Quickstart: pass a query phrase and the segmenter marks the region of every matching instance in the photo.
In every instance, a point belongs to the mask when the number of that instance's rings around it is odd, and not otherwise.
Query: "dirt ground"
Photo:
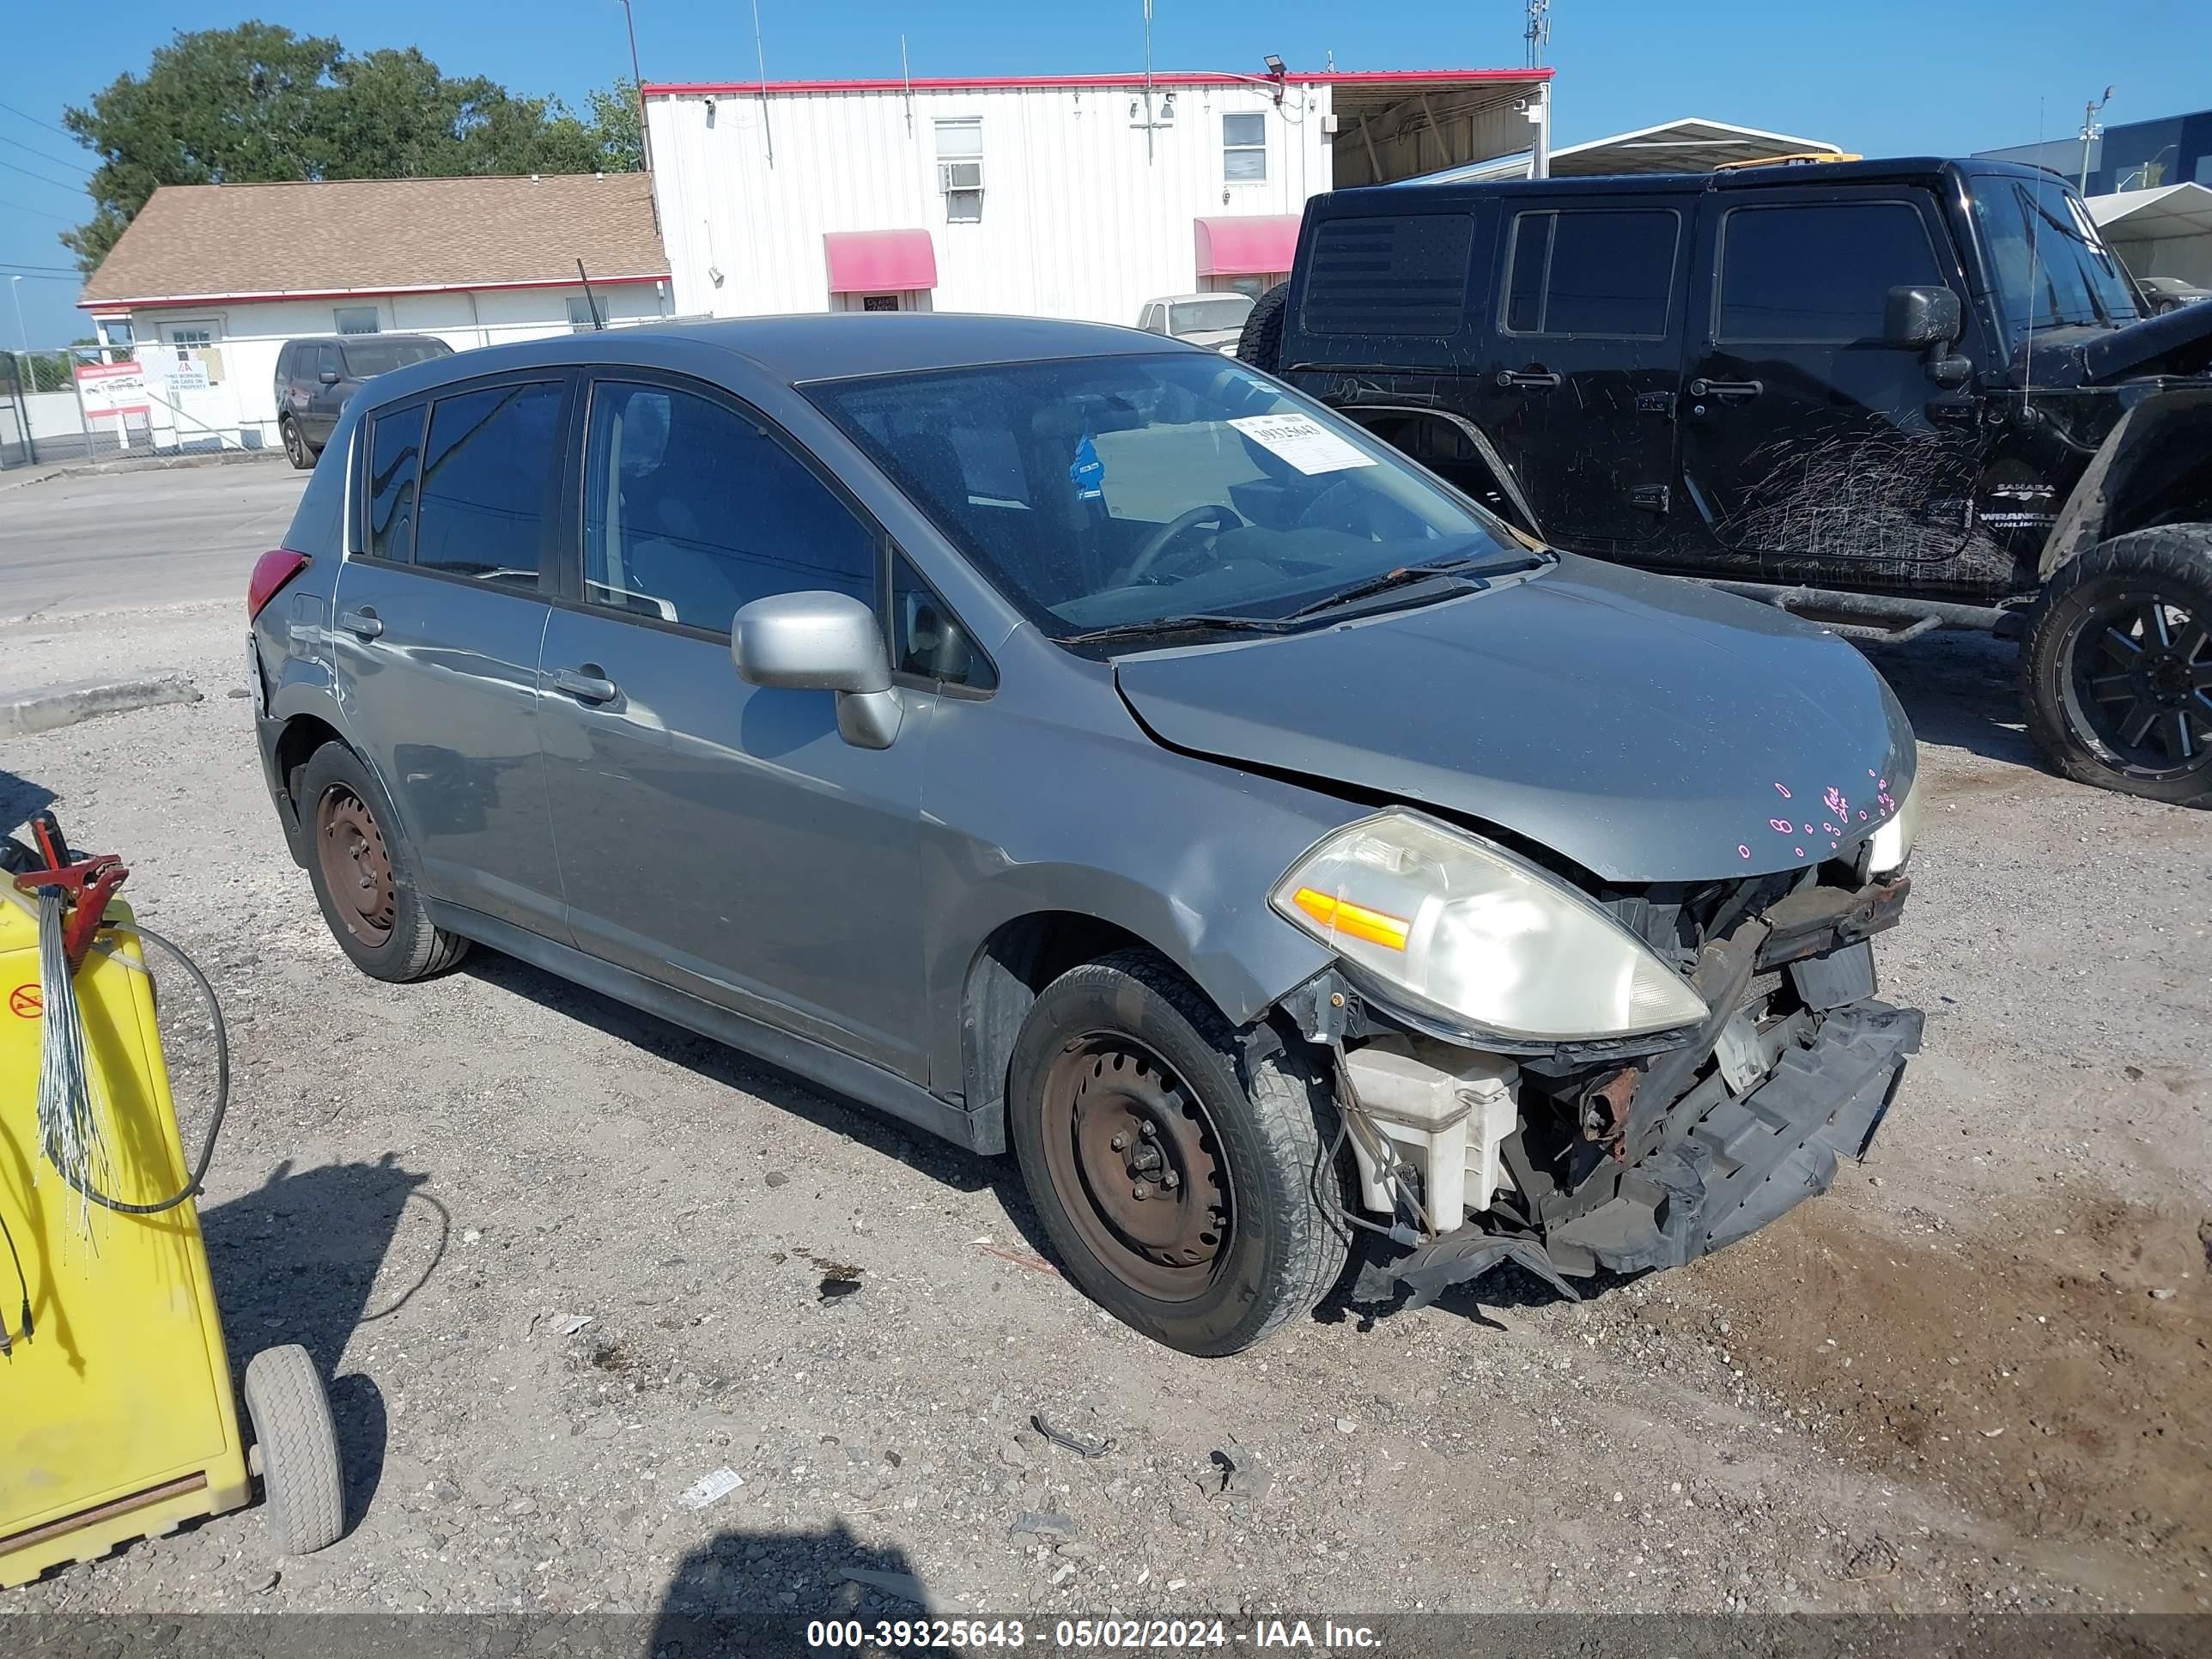
[[[1380,1318],[1337,1303],[1241,1360],[1200,1363],[1145,1343],[1083,1301],[1046,1261],[1012,1168],[932,1143],[709,1043],[486,951],[440,981],[394,988],[358,976],[327,938],[261,791],[240,681],[243,621],[233,603],[0,628],[9,682],[153,666],[191,672],[207,701],[106,718],[0,750],[0,818],[52,800],[82,846],[122,851],[147,918],[193,948],[220,987],[238,1051],[236,1097],[203,1213],[235,1366],[264,1343],[305,1342],[333,1382],[354,1528],[335,1548],[277,1564],[251,1510],[0,1595],[13,1609],[712,1609],[738,1596],[789,1609],[904,1610],[905,1574],[941,1613],[1241,1609],[2212,1610],[2212,819],[2065,784],[2035,764],[2014,714],[2011,648],[1978,639],[1931,639],[1881,659],[1919,727],[1930,794],[1905,924],[1881,945],[1885,993],[1928,1010],[1927,1044],[1866,1164],[1766,1232],[1717,1257],[1569,1304],[1534,1281],[1493,1278],[1483,1297]],[[678,1495],[720,1468],[743,1482],[698,1510]],[[1222,1453],[1259,1467],[1224,1493]]]

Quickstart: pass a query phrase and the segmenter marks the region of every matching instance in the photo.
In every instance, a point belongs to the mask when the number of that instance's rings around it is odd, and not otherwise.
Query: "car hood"
[[[1176,334],[1173,337],[1183,343],[1215,349],[1237,342],[1241,337],[1242,329],[1226,329],[1223,330],[1203,330]]]
[[[1137,717],[1163,742],[1206,757],[1312,777],[1484,822],[1555,851],[1601,878],[1618,882],[1702,881],[1810,865],[1856,842],[1893,813],[1915,772],[1915,740],[1899,705],[1876,671],[1846,641],[1765,606],[1689,583],[1568,556],[1554,568],[1475,594],[1291,635],[1141,654],[1116,662],[1117,684]]]

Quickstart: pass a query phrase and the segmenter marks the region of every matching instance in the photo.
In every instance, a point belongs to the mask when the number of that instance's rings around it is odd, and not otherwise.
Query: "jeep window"
[[[1844,344],[1882,338],[1887,289],[1899,284],[1940,285],[1944,280],[1922,216],[1909,202],[1870,202],[1735,207],[1729,211],[1722,227],[1717,338],[1722,343]]]
[[[988,366],[817,384],[807,393],[1020,611],[1051,637],[1202,614],[1271,620],[1406,565],[1488,556],[1517,566],[1528,556],[1484,518],[1381,440],[1220,356],[1177,352]],[[1006,434],[1008,453],[958,435]]]
[[[1981,176],[1970,181],[1975,215],[1998,295],[2010,346],[2017,348],[2028,330],[2067,325],[2107,326],[2136,320],[2140,313],[2120,266],[2075,194],[2057,180],[2033,181],[2008,176]]]
[[[1658,339],[1667,333],[1679,229],[1679,216],[1672,210],[1528,210],[1514,217],[1502,326],[1508,334]]]

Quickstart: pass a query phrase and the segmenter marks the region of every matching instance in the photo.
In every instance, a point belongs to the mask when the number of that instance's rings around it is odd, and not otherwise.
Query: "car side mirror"
[[[326,368],[319,371],[317,378],[319,384],[325,386],[332,386],[337,384],[341,378],[337,371]]]
[[[871,607],[848,594],[819,591],[781,594],[751,602],[737,611],[732,625],[732,658],[740,678],[757,685],[836,692],[839,735],[857,747],[889,748],[900,729],[903,711],[899,692],[891,685],[890,660],[878,619]]]
[[[1962,308],[1957,294],[1945,286],[1896,285],[1887,289],[1884,337],[1890,345],[1917,349],[1950,344],[1960,337],[1963,329]]]

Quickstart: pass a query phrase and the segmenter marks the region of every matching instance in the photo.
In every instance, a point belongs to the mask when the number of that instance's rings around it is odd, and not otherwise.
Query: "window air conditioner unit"
[[[979,160],[942,161],[938,163],[939,188],[941,193],[982,189],[981,163]]]

